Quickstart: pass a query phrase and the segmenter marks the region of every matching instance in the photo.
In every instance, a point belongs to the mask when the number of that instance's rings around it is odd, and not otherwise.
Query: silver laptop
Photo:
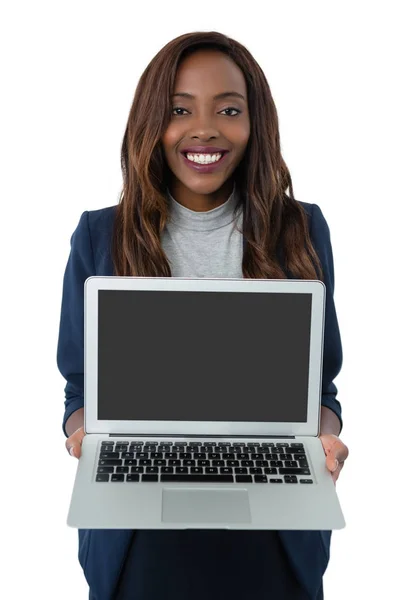
[[[343,528],[345,523],[321,442],[318,438],[322,374],[325,286],[321,281],[290,280],[117,277],[94,276],[85,281],[85,391],[84,437],[67,520],[69,526],[78,528],[147,529],[313,529],[326,530]]]

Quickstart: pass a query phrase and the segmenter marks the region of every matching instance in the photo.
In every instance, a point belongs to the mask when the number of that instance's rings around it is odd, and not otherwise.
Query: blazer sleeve
[[[64,389],[65,395],[65,408],[62,426],[64,434],[68,437],[65,427],[66,422],[73,412],[84,406],[84,284],[87,278],[96,274],[89,227],[89,214],[86,210],[81,216],[78,224],[71,237],[70,244],[70,252],[65,271],[63,285],[59,334],[57,350],[57,365],[60,372],[67,382]]]
[[[336,396],[338,391],[334,381],[341,369],[343,360],[341,339],[334,300],[334,268],[333,255],[328,224],[319,206],[313,203],[312,208],[310,235],[315,249],[320,259],[324,275],[324,281],[326,288],[325,324],[324,342],[322,388],[321,404],[328,407],[338,416],[340,423],[340,434],[343,426],[341,405]]]

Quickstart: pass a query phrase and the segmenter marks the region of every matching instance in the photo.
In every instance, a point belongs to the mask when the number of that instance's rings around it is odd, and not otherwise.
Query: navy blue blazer
[[[63,287],[57,357],[57,365],[66,382],[65,390],[65,409],[62,427],[66,438],[65,424],[70,415],[84,405],[84,281],[92,275],[114,276],[111,255],[111,239],[116,205],[102,209],[83,212],[70,241],[71,247],[63,281]],[[342,428],[341,406],[336,397],[337,389],[333,381],[340,371],[342,364],[342,346],[334,302],[334,267],[329,227],[318,205],[301,202],[308,215],[311,239],[322,265],[326,290],[326,304],[323,373],[321,404],[336,412]],[[79,540],[78,558],[90,587],[92,600],[110,600],[113,596],[134,530],[95,530],[78,530]],[[279,534],[291,564],[299,580],[312,598],[316,596],[329,560],[331,531],[280,531]]]

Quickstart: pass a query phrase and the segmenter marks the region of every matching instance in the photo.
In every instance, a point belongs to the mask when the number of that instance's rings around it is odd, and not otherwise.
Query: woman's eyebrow
[[[237,92],[233,91],[228,91],[215,95],[212,100],[217,100],[229,97],[235,97],[240,98],[245,101],[245,97],[241,94]],[[195,96],[191,94],[183,92],[179,92],[172,95],[172,98],[177,97],[182,97],[190,99],[195,99]]]

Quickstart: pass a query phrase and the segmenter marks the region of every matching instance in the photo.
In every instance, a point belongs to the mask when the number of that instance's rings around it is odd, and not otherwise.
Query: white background
[[[330,226],[336,273],[336,304],[343,344],[344,366],[337,380],[345,425],[341,436],[351,452],[337,485],[348,527],[332,534],[331,559],[324,578],[325,600],[399,597],[398,575],[399,501],[394,489],[398,486],[399,368],[398,264],[399,132],[398,27],[395,2],[315,1],[247,2],[116,2],[63,1],[2,3],[0,19],[1,85],[1,334],[2,344],[1,409],[2,489],[1,532],[3,556],[0,594],[3,598],[86,599],[88,588],[77,559],[77,532],[65,524],[77,461],[66,454],[62,424],[65,381],[57,370],[56,356],[63,276],[70,249],[70,238],[82,212],[116,204],[121,187],[120,146],[136,84],[147,64],[159,49],[174,37],[195,30],[218,30],[244,43],[263,68],[278,109],[283,156],[291,172],[296,199],[319,204]]]

